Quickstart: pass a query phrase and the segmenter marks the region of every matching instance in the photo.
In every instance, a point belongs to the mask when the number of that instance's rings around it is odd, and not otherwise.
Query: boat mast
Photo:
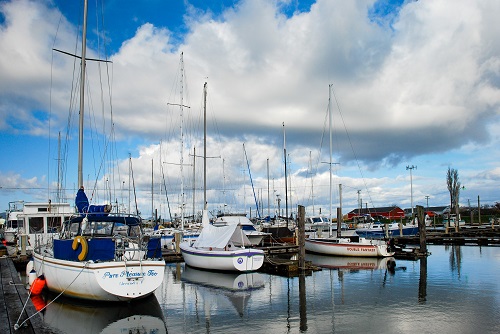
[[[329,215],[329,234],[331,237],[332,233],[332,179],[332,122],[331,101],[331,87],[332,85],[330,83],[329,88],[329,100],[328,104],[329,118],[329,198],[330,202]]]
[[[312,169],[312,156],[311,158],[312,153],[310,150],[309,160],[310,166],[311,184],[311,189],[312,207],[312,214],[314,217],[315,213],[314,198],[314,179]]]
[[[203,163],[204,169],[204,183],[203,187],[204,191],[204,197],[203,210],[207,210],[206,188],[206,160],[207,156],[206,151],[206,134],[207,130],[206,117],[206,108],[207,88],[207,82],[205,82],[204,85],[204,153],[203,157],[204,157]]]
[[[269,171],[269,158],[267,158],[267,195],[268,205],[267,203],[268,209],[268,216],[270,220],[270,188]]]
[[[285,218],[286,222],[286,226],[288,229],[288,194],[287,185],[288,181],[287,176],[287,168],[286,149],[286,143],[285,130],[284,121],[283,123],[283,133],[284,153],[284,168],[285,178],[284,176],[285,182],[285,202],[286,210],[285,208],[286,216]]]
[[[87,0],[84,0],[84,10],[82,38],[81,66],[80,89],[80,101],[79,124],[79,135],[78,158],[78,188],[81,188],[83,185],[83,135],[84,113],[84,99],[86,64],[86,44],[87,22]]]
[[[193,190],[192,209],[192,213],[193,219],[194,221],[195,213],[195,209],[196,191],[196,148],[194,145],[193,150]]]

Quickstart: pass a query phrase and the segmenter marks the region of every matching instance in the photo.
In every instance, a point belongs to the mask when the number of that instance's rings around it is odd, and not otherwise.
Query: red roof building
[[[398,219],[405,218],[405,214],[404,210],[396,206],[390,207],[369,208],[361,209],[355,209],[351,211],[347,214],[349,220],[355,217],[368,216],[372,218],[377,218],[382,217],[390,220],[394,219]]]

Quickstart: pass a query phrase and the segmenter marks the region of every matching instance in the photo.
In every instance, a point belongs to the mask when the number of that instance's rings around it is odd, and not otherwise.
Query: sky
[[[277,213],[296,212],[297,205],[305,206],[307,215],[328,214],[342,203],[344,213],[358,207],[401,206],[443,206],[451,202],[445,178],[448,168],[457,169],[461,183],[460,206],[492,205],[500,200],[500,145],[500,26],[495,23],[500,12],[499,1],[325,0],[310,1],[290,0],[164,1],[94,0],[89,2],[87,38],[87,75],[85,100],[84,184],[92,203],[110,202],[128,210],[139,210],[144,218],[156,210],[164,219],[174,215],[198,213],[203,207],[203,119],[207,123],[206,198],[209,211],[247,212],[252,217]],[[82,5],[80,1],[48,0],[1,0],[0,11],[0,212],[8,208],[9,202],[20,200],[27,202],[73,201],[77,186],[77,130],[80,62],[81,44]],[[207,82],[206,109],[204,105],[203,85]],[[285,190],[285,159],[287,182]]]

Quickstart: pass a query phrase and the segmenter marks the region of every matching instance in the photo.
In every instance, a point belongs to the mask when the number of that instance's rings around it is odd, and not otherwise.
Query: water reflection
[[[419,285],[418,300],[419,304],[425,304],[427,296],[427,257],[422,257],[424,258],[420,258],[420,268]]]
[[[299,328],[301,332],[306,332],[307,330],[307,306],[306,291],[305,274],[301,274],[300,276],[299,274],[299,315],[300,319]]]
[[[449,257],[450,267],[452,271],[457,271],[458,275],[459,276],[460,276],[462,257],[461,245],[452,245],[450,246],[445,247],[450,250]]]
[[[387,269],[391,270],[395,269],[395,259],[392,257],[379,258],[363,257],[350,257],[328,256],[306,253],[306,260],[311,261],[313,265],[325,268],[334,269],[364,270],[383,270]]]
[[[54,301],[52,296],[47,296],[43,299],[38,295],[33,301],[36,307],[41,307],[45,303],[46,307],[42,312],[44,322],[58,333],[85,334],[92,334],[99,333],[103,334],[120,333],[149,334],[158,334],[167,332],[161,308],[155,295],[150,296],[130,303],[89,303],[61,297]]]
[[[230,302],[241,318],[243,317],[246,306],[251,296],[252,290],[264,288],[265,282],[262,274],[256,272],[248,273],[237,273],[215,272],[200,270],[185,265],[181,278],[182,281],[189,284],[196,289],[195,295],[201,297],[204,308],[209,309],[225,303]]]
[[[239,275],[202,271],[187,267],[183,264],[169,264],[166,270],[164,283],[155,293],[156,297],[154,311],[148,311],[149,306],[140,306],[131,311],[116,310],[114,306],[92,305],[84,307],[77,312],[71,309],[45,311],[45,321],[50,321],[55,333],[108,333],[113,331],[108,326],[134,315],[152,316],[156,321],[165,320],[170,333],[223,333],[227,334],[256,333],[332,333],[339,334],[346,333],[395,334],[420,332],[425,333],[500,333],[500,279],[500,247],[447,247],[430,245],[429,250],[432,256],[414,261],[396,259],[397,264],[392,273],[386,259],[346,258],[336,258],[306,254],[307,260],[322,266],[323,270],[315,271],[309,276],[301,276],[293,278],[257,273]],[[132,326],[122,326],[116,333],[137,333]],[[157,333],[166,333],[166,328],[162,327]],[[162,319],[158,306],[158,302],[163,313]]]

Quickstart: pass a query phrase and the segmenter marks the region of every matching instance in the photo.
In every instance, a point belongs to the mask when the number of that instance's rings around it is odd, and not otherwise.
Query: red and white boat
[[[386,257],[393,256],[395,252],[390,249],[390,245],[384,240],[374,239],[368,239],[359,237],[341,238],[331,237],[333,238],[307,238],[305,241],[305,249],[310,252],[327,255],[338,256],[372,257]]]

